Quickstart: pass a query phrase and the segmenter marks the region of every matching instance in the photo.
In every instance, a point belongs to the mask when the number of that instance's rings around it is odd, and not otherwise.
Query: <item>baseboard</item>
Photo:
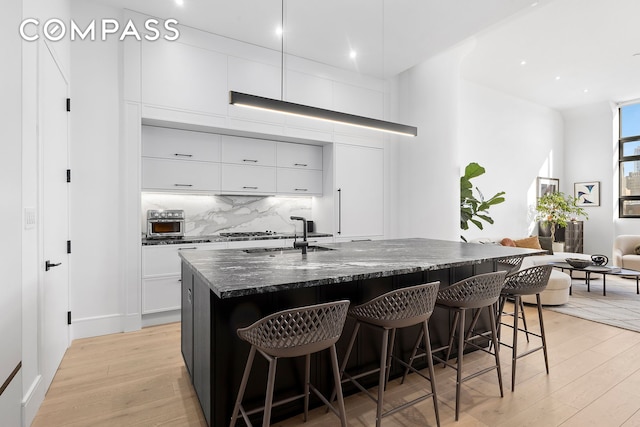
[[[38,375],[33,382],[25,394],[22,401],[22,425],[26,427],[30,426],[33,422],[38,411],[45,398],[46,390],[42,382],[42,376]]]
[[[169,323],[172,323],[181,321],[181,310],[173,310],[173,311],[154,313],[146,314],[142,316],[142,327],[146,327],[151,326]]]
[[[115,315],[100,316],[85,318],[72,318],[71,333],[72,340],[83,338],[105,335],[124,332],[127,321],[126,316],[119,314],[113,314]]]

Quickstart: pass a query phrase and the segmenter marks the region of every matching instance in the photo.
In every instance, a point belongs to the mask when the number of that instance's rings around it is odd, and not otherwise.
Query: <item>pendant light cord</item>
[[[285,29],[284,18],[284,0],[281,0],[281,30],[282,28],[281,37],[281,101],[284,101],[284,33]]]

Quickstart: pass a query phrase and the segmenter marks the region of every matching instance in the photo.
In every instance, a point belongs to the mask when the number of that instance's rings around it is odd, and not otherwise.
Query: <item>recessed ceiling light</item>
[[[582,92],[587,93],[589,92],[589,89],[583,89],[585,90]]]
[[[524,60],[523,59],[520,63],[520,65],[524,66],[525,65],[528,63]]]
[[[540,3],[536,1],[537,2],[533,2],[531,5],[531,7],[535,7]]]
[[[357,55],[357,52],[353,50],[351,50],[349,54],[349,56],[351,59],[355,59]]]
[[[283,32],[283,28],[280,26],[278,26],[275,31],[277,36],[282,36]]]
[[[560,76],[556,76],[555,79],[556,80],[560,80],[561,77]]]
[[[184,0],[175,0],[175,3],[179,6],[183,6],[184,4]]]

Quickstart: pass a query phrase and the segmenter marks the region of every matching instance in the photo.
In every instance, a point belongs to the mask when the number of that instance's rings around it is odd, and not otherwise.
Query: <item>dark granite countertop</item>
[[[342,283],[350,281],[386,277],[416,272],[476,264],[498,258],[516,255],[531,255],[544,252],[535,250],[509,247],[417,238],[343,243],[320,244],[333,250],[309,252],[304,259],[299,251],[247,253],[240,249],[180,252],[180,256],[209,286],[216,296],[222,299],[307,287]]]
[[[218,235],[200,236],[185,236],[181,238],[168,238],[152,239],[142,238],[142,246],[168,245],[181,244],[213,243],[216,242],[231,242],[244,241],[267,240],[292,239],[295,237],[301,238],[303,235],[297,235],[284,233],[282,234],[275,234],[263,236],[222,237]],[[331,233],[310,232],[307,237],[310,239],[322,237],[332,237]]]

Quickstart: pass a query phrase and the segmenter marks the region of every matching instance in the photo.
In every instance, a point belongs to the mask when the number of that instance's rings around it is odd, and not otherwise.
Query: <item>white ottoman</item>
[[[571,279],[569,275],[558,270],[552,269],[546,289],[540,294],[541,298],[541,303],[544,305],[561,305],[567,303],[569,299],[569,289],[571,285]],[[522,301],[531,304],[536,304],[536,297],[534,293],[533,295],[522,295]]]

